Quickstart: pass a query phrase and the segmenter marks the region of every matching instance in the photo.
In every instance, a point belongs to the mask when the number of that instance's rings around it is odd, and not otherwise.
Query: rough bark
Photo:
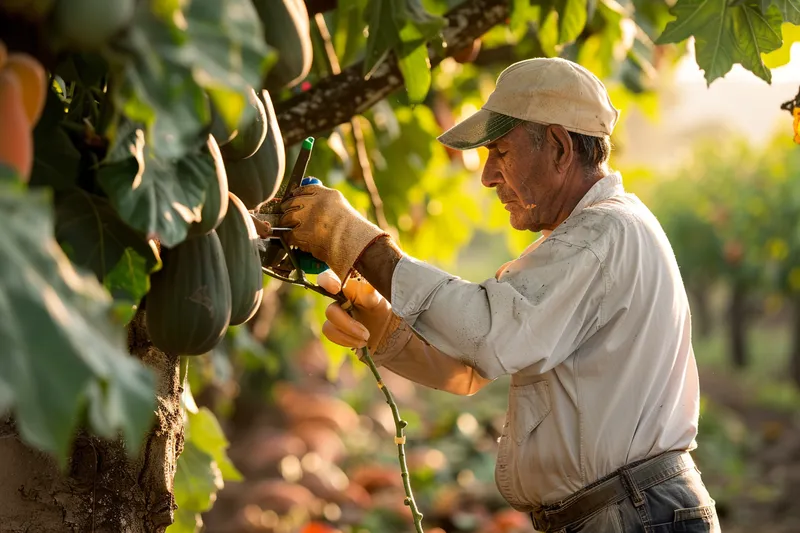
[[[738,283],[733,285],[729,306],[729,320],[730,346],[732,361],[737,368],[744,368],[747,364],[748,360],[747,353],[747,347],[746,322],[747,318],[746,295],[746,290],[743,285]]]
[[[153,428],[144,441],[139,457],[129,458],[122,442],[105,440],[82,433],[77,436],[66,470],[61,471],[53,458],[24,444],[18,437],[12,419],[5,420],[0,427],[0,533],[77,533],[93,532],[140,533],[163,532],[172,521],[175,507],[172,489],[177,459],[183,447],[183,423],[180,411],[180,387],[178,357],[167,355],[153,347],[147,336],[144,319],[144,312],[140,311],[129,326],[129,345],[131,353],[153,369],[157,376],[157,415]]]
[[[390,55],[376,70],[368,80],[363,77],[363,62],[350,66],[337,75],[324,78],[313,88],[276,105],[277,116],[285,144],[292,145],[307,137],[326,132],[360,114],[403,86],[403,79],[394,55]],[[446,14],[447,26],[442,32],[446,46],[444,55],[433,49],[429,50],[431,69],[439,64],[448,54],[463,49],[494,26],[504,21],[509,15],[509,0],[471,0],[458,5]]]

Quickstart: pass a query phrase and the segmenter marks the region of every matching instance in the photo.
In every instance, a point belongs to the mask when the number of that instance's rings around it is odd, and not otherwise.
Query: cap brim
[[[520,124],[524,120],[483,109],[481,109],[465,120],[440,135],[438,139],[441,143],[453,149],[464,150],[476,148],[490,143],[498,139]]]

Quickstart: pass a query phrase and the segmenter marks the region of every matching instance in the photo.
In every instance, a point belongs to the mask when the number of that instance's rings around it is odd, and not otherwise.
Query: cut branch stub
[[[377,69],[369,79],[362,77],[363,66],[360,62],[345,69],[338,75],[323,78],[314,88],[276,105],[279,125],[286,146],[290,146],[310,136],[318,135],[348,121],[354,116],[364,112],[390,94],[403,86],[403,78],[394,55],[390,55]],[[454,8],[445,15],[448,24],[443,31],[446,53],[451,54],[467,46],[494,26],[504,22],[509,15],[509,0],[471,0]],[[444,57],[436,51],[429,49],[431,68],[439,64]]]

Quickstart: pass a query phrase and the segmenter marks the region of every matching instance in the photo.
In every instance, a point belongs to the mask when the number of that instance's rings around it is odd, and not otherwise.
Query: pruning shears
[[[318,274],[329,269],[328,265],[307,252],[290,248],[284,237],[292,228],[277,227],[273,225],[271,229],[271,234],[260,241],[259,246],[263,268],[270,268],[277,273],[288,276],[293,271],[297,271],[297,275],[301,277],[305,274]],[[313,148],[314,138],[309,136],[303,142],[295,164],[287,182],[283,195],[286,196],[299,186],[323,183],[316,178],[304,177]],[[278,214],[274,213],[269,222],[277,222]]]

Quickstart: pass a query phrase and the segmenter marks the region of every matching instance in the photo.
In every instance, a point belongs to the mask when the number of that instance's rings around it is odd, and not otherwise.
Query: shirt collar
[[[570,216],[574,215],[585,209],[610,198],[624,193],[621,174],[618,172],[612,172],[597,181],[577,204]]]

